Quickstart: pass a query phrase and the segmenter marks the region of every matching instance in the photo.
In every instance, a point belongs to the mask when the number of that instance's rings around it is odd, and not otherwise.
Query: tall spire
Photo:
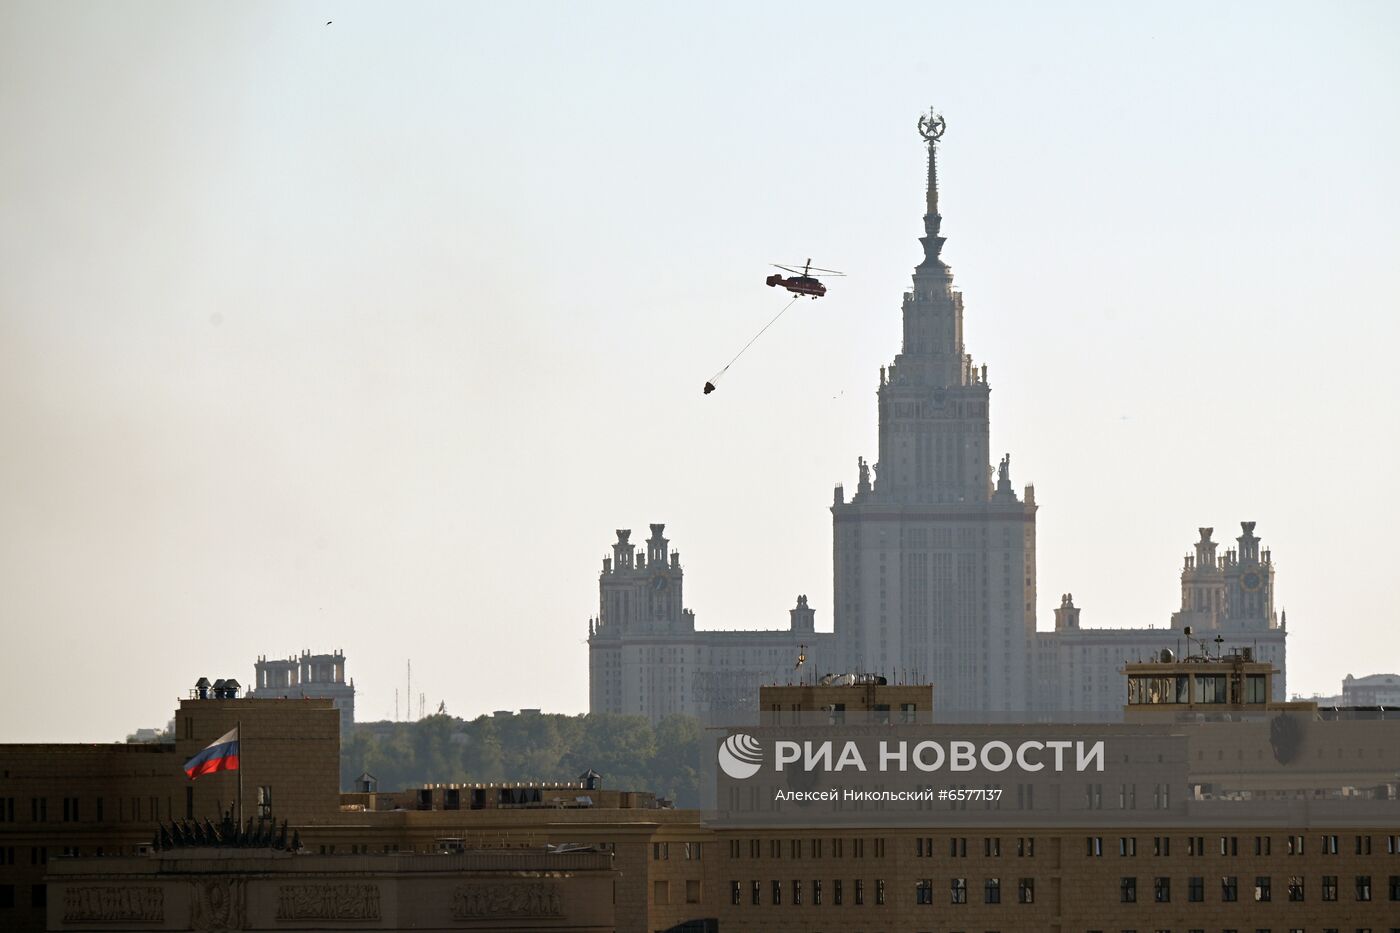
[[[938,206],[936,147],[946,128],[946,123],[943,117],[931,108],[928,114],[919,116],[918,129],[928,148],[928,172],[926,198],[926,213],[924,218],[925,236],[920,238],[925,254],[924,260],[916,269],[916,275],[938,274],[946,279],[948,272],[939,255],[946,238],[940,237],[941,217]]]

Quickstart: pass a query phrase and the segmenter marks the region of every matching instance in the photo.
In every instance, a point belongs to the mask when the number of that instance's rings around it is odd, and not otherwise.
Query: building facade
[[[1009,455],[1002,457],[994,474],[989,468],[990,388],[986,366],[975,366],[963,340],[963,300],[943,259],[937,179],[937,144],[944,130],[941,116],[919,121],[928,148],[924,256],[903,299],[902,350],[881,373],[878,386],[879,458],[872,466],[860,459],[856,490],[848,501],[842,486],[836,488],[833,507],[834,628],[840,656],[848,669],[888,672],[913,671],[913,679],[933,682],[940,694],[940,716],[990,710],[1026,710],[1032,705],[1030,643],[1035,631],[1035,498],[1030,486],[1019,496],[1011,483]]]
[[[964,301],[941,254],[944,243],[938,197],[937,147],[943,131],[943,118],[931,115],[920,121],[928,158],[922,258],[902,302],[903,337],[900,352],[878,375],[878,456],[873,464],[860,457],[854,492],[837,485],[833,501],[833,633],[815,633],[801,600],[790,631],[701,633],[680,601],[681,566],[655,525],[645,551],[633,549],[623,531],[600,577],[600,615],[590,622],[590,709],[657,717],[670,713],[753,712],[758,684],[793,680],[792,660],[805,644],[812,671],[875,671],[897,681],[933,683],[940,697],[939,716],[946,720],[993,718],[1119,719],[1123,709],[1122,665],[1183,647],[1187,627],[1219,651],[1246,647],[1281,671],[1274,683],[1279,701],[1286,695],[1286,626],[1276,611],[1273,557],[1245,521],[1235,546],[1221,553],[1206,527],[1181,571],[1181,604],[1162,627],[1081,628],[1078,607],[1064,595],[1052,630],[1037,630],[1036,501],[1034,486],[1013,487],[1009,453],[991,466],[989,369],[973,362],[963,339]]]
[[[1133,667],[1138,678],[1242,676],[1242,699],[1188,682],[1183,713],[1199,714],[1203,702],[1223,712],[1183,723],[1167,709],[1145,720],[1088,727],[1148,770],[1143,784],[1118,786],[1093,775],[1065,777],[1058,793],[1017,794],[1009,774],[1002,804],[932,804],[915,814],[850,807],[837,816],[727,824],[701,811],[663,808],[651,794],[584,784],[438,784],[389,792],[336,790],[338,715],[327,700],[195,699],[179,704],[176,743],[160,745],[0,745],[0,930],[247,930],[318,929],[614,930],[618,933],[861,930],[871,933],[1030,930],[1083,933],[1099,930],[1388,930],[1400,925],[1400,719],[1278,710],[1247,684],[1266,664],[1189,660]],[[922,721],[930,689],[861,681],[772,689],[762,699],[784,732],[794,711],[820,714],[823,730],[842,723],[834,712],[865,713],[881,735],[1046,738],[1039,725],[930,725]],[[241,771],[186,780],[180,764],[235,723],[244,725]],[[279,846],[210,845],[209,835],[235,799],[240,772],[250,826],[276,825]],[[166,839],[204,826],[197,841],[170,850]],[[1181,695],[1139,684],[1142,704]]]
[[[654,721],[673,714],[729,718],[756,712],[760,685],[796,681],[815,671],[828,671],[833,660],[832,635],[815,631],[815,611],[804,596],[798,597],[786,630],[708,631],[696,629],[694,612],[686,608],[683,599],[684,573],[678,551],[671,550],[662,524],[653,524],[644,549],[630,543],[630,530],[618,530],[612,558],[605,558],[599,580],[598,616],[589,620],[590,711],[642,715]]]

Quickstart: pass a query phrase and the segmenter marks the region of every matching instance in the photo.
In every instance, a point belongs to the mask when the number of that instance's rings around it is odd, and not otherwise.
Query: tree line
[[[381,790],[403,790],[430,783],[537,782],[574,781],[591,769],[601,774],[603,786],[614,789],[650,791],[683,807],[698,807],[702,728],[695,718],[679,715],[666,717],[653,726],[645,717],[603,713],[576,715],[525,713],[465,720],[440,713],[414,722],[357,723],[341,747],[341,787],[352,790],[358,777],[366,771],[375,777]]]

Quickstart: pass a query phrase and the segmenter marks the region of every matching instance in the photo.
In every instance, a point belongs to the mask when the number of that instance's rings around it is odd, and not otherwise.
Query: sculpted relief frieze
[[[155,886],[82,886],[67,888],[64,893],[63,923],[131,923],[164,921],[164,906],[163,889]]]
[[[279,886],[277,920],[378,920],[381,916],[378,884],[302,884]]]
[[[507,882],[460,883],[454,890],[451,913],[455,919],[473,919],[487,917],[556,917],[562,915],[562,902],[558,884],[543,882],[511,883]]]

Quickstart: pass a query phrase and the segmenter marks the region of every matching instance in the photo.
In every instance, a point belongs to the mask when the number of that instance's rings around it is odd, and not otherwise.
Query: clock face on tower
[[[1262,582],[1262,577],[1260,573],[1256,571],[1248,571],[1241,577],[1241,584],[1244,590],[1252,592],[1260,589]]]
[[[657,574],[651,580],[650,584],[651,590],[655,593],[662,593],[668,588],[669,582],[669,578],[663,574]]]

